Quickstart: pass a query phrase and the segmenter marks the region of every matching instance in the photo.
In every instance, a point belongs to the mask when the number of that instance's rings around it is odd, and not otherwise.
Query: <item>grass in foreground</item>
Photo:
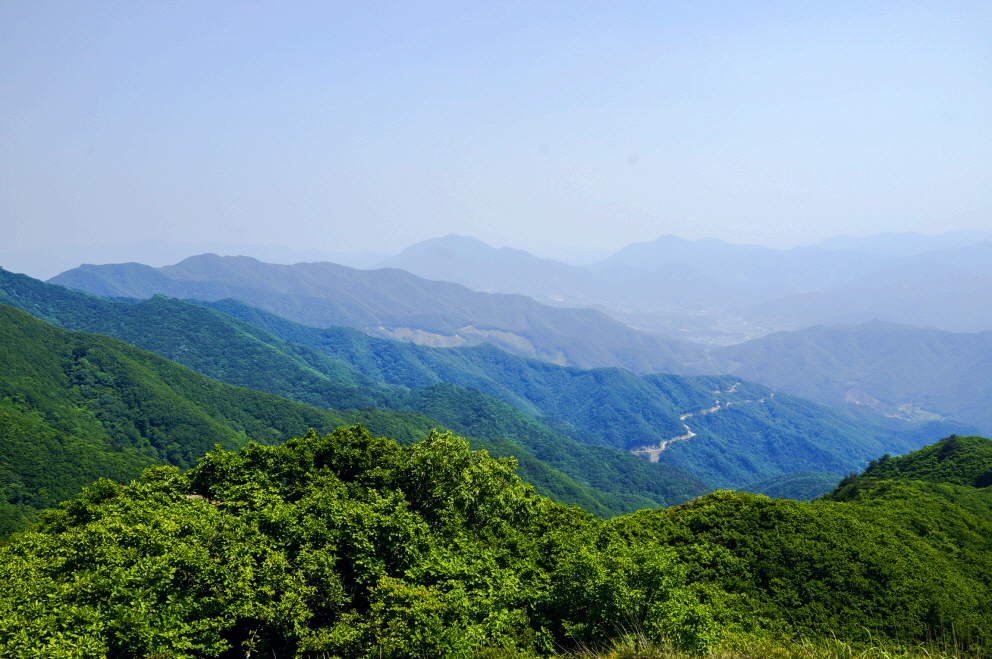
[[[748,636],[730,636],[718,647],[702,654],[681,651],[671,646],[654,644],[640,635],[629,635],[620,639],[608,649],[602,650],[587,649],[559,654],[559,659],[986,659],[989,655],[981,649],[974,649],[967,652],[942,644],[908,646],[874,643],[856,645],[832,638],[821,638],[798,641]]]

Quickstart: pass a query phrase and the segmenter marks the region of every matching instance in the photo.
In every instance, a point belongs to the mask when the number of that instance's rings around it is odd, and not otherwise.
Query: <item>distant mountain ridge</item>
[[[591,268],[603,273],[616,272],[629,280],[638,267],[643,271],[682,264],[694,268],[714,282],[743,291],[734,303],[721,303],[716,297],[700,298],[700,312],[710,313],[711,325],[750,325],[767,330],[798,329],[818,324],[866,322],[875,318],[892,322],[934,327],[951,331],[992,331],[992,233],[976,232],[951,232],[934,237],[917,234],[896,234],[877,236],[870,239],[827,242],[835,250],[816,246],[780,250],[748,245],[735,245],[714,239],[690,241],[673,236],[663,236],[654,241],[630,245]],[[691,326],[693,319],[683,318],[678,321]],[[835,249],[844,246],[852,248],[846,251]]]
[[[637,372],[694,372],[694,365],[706,359],[700,346],[637,331],[594,310],[548,307],[523,296],[474,292],[458,284],[429,281],[398,269],[363,271],[330,263],[266,264],[248,257],[222,257],[202,254],[172,266],[153,268],[139,264],[87,265],[61,274],[49,281],[102,296],[148,298],[155,294],[205,300],[235,298],[284,317],[315,327],[351,326],[374,335],[441,347],[492,343],[516,354],[579,367],[618,366]]]
[[[648,271],[667,265],[681,264],[694,267],[705,275],[767,299],[805,290],[826,288],[879,268],[886,263],[885,257],[856,252],[833,252],[812,247],[800,247],[784,250],[754,245],[735,244],[712,238],[689,240],[672,235],[664,235],[653,241],[628,245],[606,259],[588,267],[594,271],[608,273],[632,268]]]
[[[811,246],[829,250],[858,251],[886,256],[907,257],[937,249],[966,247],[976,243],[992,240],[992,232],[975,230],[958,230],[935,235],[926,235],[916,232],[889,232],[863,237],[852,237],[840,236],[824,240]]]
[[[873,318],[958,331],[992,330],[992,314],[986,302],[992,283],[992,233],[973,231],[927,236],[920,234],[887,234],[861,239],[837,239],[817,245],[785,249],[733,244],[713,238],[690,240],[666,234],[652,241],[630,244],[605,259],[580,268],[508,248],[496,249],[472,237],[451,235],[418,243],[382,263],[430,279],[457,282],[472,289],[525,294],[552,306],[590,306],[636,328],[715,345],[735,343],[780,330],[837,322],[863,322]]]
[[[289,264],[302,262],[329,261],[353,267],[363,268],[383,259],[386,255],[367,251],[349,252],[336,252],[311,248],[295,249],[279,245],[235,244],[213,241],[195,243],[163,240],[145,240],[119,244],[50,246],[44,249],[4,249],[0,245],[0,266],[11,271],[24,273],[43,280],[86,263],[108,263],[139,262],[156,267],[176,263],[191,256],[206,253],[235,256],[239,255],[248,256],[267,262]]]
[[[537,257],[525,251],[507,247],[495,248],[476,238],[452,234],[444,237],[426,240],[408,247],[399,254],[376,264],[375,268],[399,268],[429,280],[455,282],[477,291],[525,294],[547,304],[589,305],[598,301],[596,297],[597,277],[588,270],[549,259]]]
[[[929,237],[918,233],[884,234],[862,238],[834,238],[815,245],[786,249],[734,244],[712,238],[689,240],[670,235],[626,246],[601,261],[580,267],[509,248],[495,248],[473,237],[452,235],[422,241],[378,263],[380,267],[399,268],[429,281],[458,283],[475,291],[526,295],[549,307],[593,308],[633,328],[711,346],[737,343],[776,331],[839,322],[864,322],[873,318],[958,331],[992,330],[992,312],[982,303],[992,285],[992,270],[982,264],[992,262],[989,231],[956,231]],[[628,360],[562,361],[554,349],[547,350],[511,329],[509,335],[484,335],[471,323],[440,329],[430,322],[431,328],[402,326],[390,336],[433,345],[472,345],[490,339],[518,353],[586,367],[611,364],[639,370]],[[978,301],[948,315],[949,299]],[[906,288],[920,288],[922,300],[905,295]],[[932,272],[943,265],[945,274],[933,279]],[[953,284],[955,276],[964,284],[960,291]],[[667,370],[678,372],[684,372],[669,363]],[[315,325],[301,316],[292,317]]]
[[[535,256],[525,251],[505,247],[497,249],[475,238],[455,234],[411,245],[398,255],[379,263],[379,267],[396,267],[428,279],[455,282],[478,291],[524,294],[550,306],[593,307],[636,327],[636,310],[651,312],[692,312],[700,307],[729,305],[754,299],[749,293],[710,278],[688,263],[666,263],[649,267],[617,266],[600,273],[595,266],[579,267]]]
[[[758,323],[788,329],[800,329],[814,325],[844,323],[862,323],[873,319],[958,332],[974,332],[992,329],[992,271],[988,265],[992,257],[992,241],[963,248],[941,250],[911,257],[898,265],[868,274],[831,290],[804,293],[745,307],[738,312]]]
[[[874,320],[860,325],[816,326],[798,331],[776,333],[741,344],[715,349],[711,355],[721,370],[795,395],[833,405],[851,402],[871,406],[884,413],[909,418],[946,417],[977,426],[983,433],[992,433],[992,332],[956,333]]]

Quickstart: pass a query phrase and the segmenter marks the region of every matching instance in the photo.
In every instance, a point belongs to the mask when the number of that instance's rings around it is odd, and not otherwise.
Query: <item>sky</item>
[[[424,239],[454,233],[550,255],[612,249],[665,234],[785,247],[842,235],[860,236],[883,232],[992,229],[992,13],[991,2],[762,1],[542,2],[66,2],[4,0],[0,2],[0,251],[152,240],[282,245],[290,248],[393,253]]]

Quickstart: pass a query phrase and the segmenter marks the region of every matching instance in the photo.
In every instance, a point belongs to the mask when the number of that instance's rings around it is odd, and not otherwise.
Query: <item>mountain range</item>
[[[582,444],[546,426],[508,404],[475,390],[444,384],[437,378],[413,388],[392,384],[381,384],[348,364],[307,347],[285,341],[228,316],[197,305],[158,296],[137,304],[110,301],[37,281],[26,276],[0,271],[0,299],[63,327],[111,335],[157,353],[223,382],[282,396],[324,409],[362,408],[363,412],[349,412],[352,421],[380,413],[373,408],[422,411],[431,417],[424,424],[454,429],[496,454],[517,456],[523,476],[547,494],[605,515],[647,506],[668,505],[706,491],[706,485],[667,465],[649,463],[629,453],[606,447]],[[410,437],[409,431],[390,433],[402,441]],[[382,344],[416,348],[407,344],[381,340]],[[574,473],[575,483],[560,472]],[[370,338],[352,330],[344,330],[359,337]]]
[[[509,437],[538,458],[576,479],[617,495],[672,497],[645,481],[632,490],[618,487],[621,476],[595,476],[575,458],[599,446],[598,464],[615,464],[615,474],[642,473],[651,463],[634,458],[635,451],[692,476],[714,486],[741,487],[791,472],[829,472],[838,476],[855,469],[877,454],[910,450],[933,436],[966,429],[948,422],[911,423],[885,417],[863,407],[829,408],[798,399],[728,376],[639,375],[617,368],[584,370],[516,356],[491,345],[441,349],[373,337],[348,328],[312,328],[233,300],[200,302],[228,315],[222,316],[185,302],[157,297],[138,303],[109,301],[4,272],[3,300],[66,327],[107,333],[176,360],[220,380],[331,408],[368,406],[422,412],[453,429],[475,437]],[[531,415],[514,422],[518,430],[495,428],[479,411],[466,411],[466,407],[484,408],[503,423],[519,414]],[[555,447],[571,444],[571,459]]]
[[[474,388],[511,404],[552,427],[583,442],[603,444],[645,455],[682,469],[717,487],[740,487],[781,474],[796,471],[845,472],[871,455],[887,452],[901,453],[930,436],[967,430],[965,426],[938,420],[908,424],[853,405],[825,408],[731,376],[639,375],[617,368],[575,369],[509,354],[491,345],[462,348],[438,349],[375,338],[342,328],[308,328],[232,300],[204,303],[290,341],[313,348],[354,365],[365,375],[387,383],[421,387],[444,381]],[[678,440],[688,434],[693,441]]]
[[[631,244],[601,261],[580,268],[511,248],[496,249],[474,238],[452,235],[420,242],[373,266],[377,269],[397,268],[434,282],[454,282],[478,292],[526,295],[545,305],[570,308],[593,308],[633,328],[712,346],[733,344],[783,329],[800,329],[818,324],[855,323],[876,319],[956,331],[992,330],[992,310],[989,306],[992,272],[985,264],[992,262],[992,233],[972,231],[926,236],[919,234],[885,234],[859,239],[832,239],[817,245],[786,250],[734,244],[710,238],[692,241],[668,235],[649,242]],[[438,345],[473,344],[489,339],[521,354],[584,367],[616,365],[644,373],[659,369],[692,374],[700,358],[690,348],[669,346],[663,365],[656,358],[643,359],[643,350],[657,351],[658,346],[645,346],[643,337],[608,348],[614,355],[583,363],[547,344],[555,342],[523,337],[517,324],[499,320],[511,336],[490,334],[456,314],[449,317],[457,327],[434,320],[403,324],[396,318],[343,318],[337,313],[333,324],[359,327],[366,331],[394,331],[393,337]],[[62,274],[54,281],[108,294],[123,294],[138,282],[97,282],[87,266]],[[174,279],[195,280],[204,264],[164,266],[160,272]],[[382,273],[368,276],[372,288],[403,288]],[[297,309],[295,314],[272,306],[270,310],[309,324],[321,324]],[[320,278],[344,277],[354,289],[355,276],[324,272]],[[105,272],[98,277],[126,280],[136,273],[109,275]],[[421,316],[420,308],[403,308],[399,314]],[[162,294],[169,288],[180,294],[174,283],[155,287]],[[485,320],[486,314],[474,308],[469,315]],[[462,297],[448,290],[443,297],[454,297],[463,305]],[[145,286],[139,296],[150,294]]]
[[[581,367],[618,366],[642,373],[665,371],[684,372],[703,358],[703,349],[690,343],[640,332],[591,309],[551,308],[525,296],[476,292],[458,284],[427,280],[398,269],[359,270],[331,263],[267,264],[248,257],[221,257],[209,254],[190,258],[172,266],[153,268],[135,263],[116,265],[85,265],[52,278],[50,282],[104,296],[146,298],[156,294],[209,301],[232,298],[313,327],[350,326],[373,335],[440,347],[471,345],[489,342],[515,353],[556,363]]]
[[[364,271],[330,263],[266,264],[248,257],[222,257],[206,254],[158,269],[135,263],[77,268],[52,280],[120,301],[83,295],[3,271],[0,300],[66,328],[107,334],[180,362],[212,378],[327,409],[377,409],[415,412],[479,441],[509,441],[525,459],[550,466],[559,476],[531,476],[557,482],[548,492],[558,496],[584,497],[583,505],[607,512],[671,500],[706,487],[813,489],[883,453],[909,451],[937,435],[989,427],[989,386],[980,375],[989,337],[901,326],[883,322],[778,333],[735,345],[711,348],[631,329],[594,310],[544,305],[520,295],[489,293],[388,268]],[[434,262],[433,277],[476,276],[475,287],[499,279],[502,268],[518,277],[502,277],[505,286],[573,286],[575,301],[586,290],[609,295],[609,281],[650,286],[651,277],[675,279],[715,291],[735,268],[742,286],[725,294],[767,295],[771,283],[760,278],[808,263],[806,278],[837,278],[838,266],[872,268],[894,257],[901,265],[861,277],[880,279],[894,270],[952,269],[964,254],[977,281],[992,271],[981,259],[991,243],[971,243],[903,257],[813,248],[788,251],[668,237],[628,248],[586,269],[537,258],[521,250],[495,249],[475,239],[451,236],[411,247],[385,266]],[[608,472],[592,474],[577,457],[596,450]],[[665,474],[631,466],[634,453],[650,458]],[[678,263],[677,259],[695,260],[707,272]],[[924,279],[938,291],[944,283],[935,275]],[[674,485],[680,479],[700,479],[699,485]],[[808,306],[822,313],[830,309],[822,301]],[[618,483],[630,473],[639,474],[623,488]]]
[[[384,254],[365,250],[354,252],[314,249],[294,249],[279,245],[233,244],[214,241],[193,243],[164,240],[145,240],[118,244],[90,245],[79,244],[47,246],[43,249],[8,249],[0,244],[0,265],[11,271],[24,273],[39,279],[46,279],[86,263],[109,263],[138,262],[154,266],[169,265],[198,254],[209,253],[251,256],[270,263],[290,264],[306,261],[330,261],[354,267],[368,267],[388,256]]]
[[[853,254],[872,267],[896,263],[825,291],[810,291],[729,310],[735,301],[752,299],[756,289],[733,288],[691,266],[670,263],[646,270],[653,263],[694,258],[702,268],[724,255],[760,274],[760,264],[765,260],[765,276],[801,266],[801,252],[727,244],[717,240],[685,241],[671,236],[632,246],[590,268],[580,268],[532,256],[520,250],[495,249],[476,239],[450,236],[417,244],[382,264],[402,265],[430,277],[458,279],[477,288],[503,285],[503,290],[517,289],[546,299],[563,290],[556,306],[589,302],[632,323],[679,306],[686,315],[668,317],[667,324],[686,325],[675,333],[698,342],[645,342],[646,332],[633,333],[641,351],[627,351],[609,336],[615,328],[606,322],[568,346],[568,358],[550,345],[554,340],[532,341],[521,332],[515,307],[512,303],[488,316],[491,324],[511,329],[480,334],[465,326],[446,336],[424,329],[369,328],[353,321],[348,324],[374,334],[438,345],[473,345],[486,340],[521,355],[586,367],[621,366],[640,374],[661,371],[679,374],[732,373],[778,390],[832,405],[844,402],[871,406],[887,415],[912,419],[947,419],[985,429],[992,425],[987,413],[989,390],[976,364],[982,364],[981,340],[969,348],[969,334],[981,334],[992,319],[992,246],[980,232],[958,232],[935,237],[896,233],[862,240],[830,241],[802,253],[819,255],[807,261],[824,264],[839,253],[850,266]],[[64,274],[65,281],[95,292],[147,296],[150,290],[173,290],[166,286],[144,288],[113,270],[132,266],[102,266],[100,276],[127,283],[120,285],[96,282],[86,268]],[[640,312],[629,306],[621,314],[604,302],[610,294],[604,273],[613,269],[613,278],[626,267],[626,279],[614,280],[616,293],[640,301]],[[876,318],[886,319],[858,338],[840,339],[840,335]],[[803,332],[800,338],[766,333],[775,326]],[[713,303],[712,312],[692,311],[692,305],[708,298]],[[454,291],[441,282],[420,282],[432,292]],[[709,270],[714,275],[734,269],[726,262]],[[919,338],[895,324],[920,326]],[[652,346],[661,350],[663,358],[643,356]],[[843,323],[830,331],[801,329]],[[576,327],[558,323],[561,334],[573,333]],[[809,344],[806,349],[784,348],[799,341]],[[845,269],[823,267],[837,278]],[[652,295],[668,298],[652,308]],[[553,314],[558,312],[540,304],[533,308]],[[293,318],[314,325],[303,312]],[[466,306],[462,320],[478,311]],[[962,334],[956,338],[929,327]],[[503,301],[516,298],[478,294]],[[246,298],[242,291],[228,290],[235,297]],[[738,341],[753,334],[756,343]],[[711,340],[709,348],[698,341]]]
[[[955,331],[992,330],[992,309],[989,304],[992,287],[992,233],[954,232],[935,237],[912,234],[893,234],[864,239],[832,240],[816,246],[785,250],[749,245],[737,245],[714,239],[688,240],[668,235],[649,242],[630,244],[606,259],[584,267],[571,266],[507,248],[495,249],[473,238],[453,235],[421,242],[378,264],[382,267],[398,267],[428,279],[457,282],[476,290],[525,294],[550,305],[593,307],[634,327],[715,345],[739,342],[775,331],[838,322],[864,322],[873,318]]]

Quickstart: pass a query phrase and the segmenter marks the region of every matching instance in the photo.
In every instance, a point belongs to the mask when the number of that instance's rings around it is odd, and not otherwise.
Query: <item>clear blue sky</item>
[[[0,8],[0,243],[6,249],[153,239],[278,244],[299,248],[396,251],[416,241],[449,233],[471,234],[497,246],[609,249],[667,233],[785,246],[842,234],[992,228],[992,2],[977,2],[730,2],[687,1],[619,2],[61,2],[2,0]]]

